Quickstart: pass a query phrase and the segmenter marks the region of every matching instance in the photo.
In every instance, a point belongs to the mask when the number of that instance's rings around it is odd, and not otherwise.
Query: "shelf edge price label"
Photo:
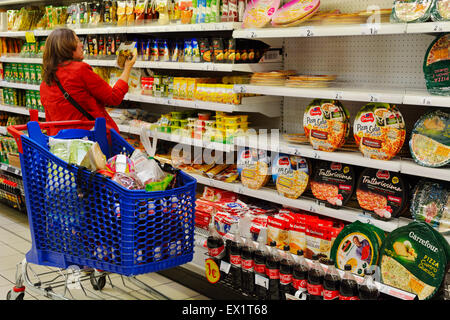
[[[227,274],[229,273],[231,266],[231,264],[222,260],[220,263],[220,271],[221,271]]]
[[[301,28],[301,32],[300,32],[302,37],[313,37],[315,36],[314,29],[311,27],[303,27],[305,28]]]
[[[426,97],[422,97],[420,101],[422,105],[429,106],[433,105],[432,104],[432,100],[431,97],[430,97],[424,96]]]
[[[442,32],[443,30],[443,26],[441,22],[435,22],[432,28],[432,31],[435,32]]]
[[[213,284],[217,283],[220,279],[220,272],[219,268],[217,264],[213,259],[209,258],[205,260],[205,274],[208,281]]]
[[[380,102],[380,99],[379,95],[375,94],[369,94],[368,97],[368,101],[371,102]]]
[[[334,99],[337,100],[341,100],[345,99],[343,97],[343,92],[339,91],[340,92],[336,92],[334,95]]]
[[[363,35],[377,35],[379,32],[380,27],[379,24],[375,24],[371,23],[373,24],[366,24],[361,33]]]
[[[255,273],[255,284],[265,288],[265,289],[269,289],[269,279],[266,277]]]

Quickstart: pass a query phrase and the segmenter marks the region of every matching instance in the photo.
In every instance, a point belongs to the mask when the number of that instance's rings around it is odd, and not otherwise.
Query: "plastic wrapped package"
[[[112,180],[116,182],[122,186],[130,190],[140,190],[144,189],[144,187],[137,178],[135,174],[133,173],[124,173],[119,172],[115,173],[112,179]]]
[[[433,5],[431,13],[431,17],[433,21],[449,21],[450,19],[450,0],[435,0],[434,4]]]
[[[256,0],[253,2],[249,2],[245,11],[243,21],[242,28],[261,28],[267,25],[271,20],[273,15],[278,9],[280,4],[280,0]]]
[[[435,0],[395,0],[393,6],[390,20],[393,22],[409,23],[416,22],[425,22],[430,18],[433,5]]]

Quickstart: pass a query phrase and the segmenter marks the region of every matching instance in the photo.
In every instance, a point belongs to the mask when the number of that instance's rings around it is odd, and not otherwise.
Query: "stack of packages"
[[[309,259],[315,254],[321,255],[325,257],[330,257],[330,253],[332,245],[335,239],[344,226],[343,222],[328,218],[320,218],[310,213],[302,211],[295,211],[288,209],[281,209],[278,214],[268,217],[267,224],[267,243],[275,241],[278,248],[282,250],[285,245],[289,245],[291,253],[296,254],[298,250],[303,250],[305,257]]]
[[[216,229],[220,235],[224,236],[229,233],[232,225],[239,222],[244,216],[248,218],[251,223],[250,230],[255,242],[261,229],[267,227],[267,221],[269,217],[277,212],[278,208],[271,204],[266,203],[262,201],[255,202],[251,200],[241,201],[238,197],[236,193],[222,190],[210,187],[205,187],[203,194],[196,202],[195,225],[200,228],[206,229],[213,218]]]

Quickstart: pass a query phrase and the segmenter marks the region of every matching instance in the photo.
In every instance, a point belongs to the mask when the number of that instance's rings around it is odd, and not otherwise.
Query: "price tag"
[[[334,96],[334,99],[337,100],[343,100],[343,92],[336,92]]]
[[[36,41],[35,37],[33,32],[29,32],[29,31],[25,33],[25,36],[27,43],[35,43]]]
[[[315,35],[314,29],[311,27],[305,27],[307,28],[302,28],[301,32],[301,36],[304,37],[314,37]]]
[[[435,22],[432,28],[433,32],[443,32],[443,26],[441,22]]]
[[[212,63],[206,63],[204,64],[205,66],[205,70],[208,71],[215,71],[215,65]]]
[[[421,104],[426,106],[430,106],[432,105],[432,101],[431,97],[423,97],[421,100]]]
[[[250,31],[247,37],[252,39],[257,37],[257,33],[253,31]]]
[[[364,223],[368,224],[373,225],[373,218],[371,216],[364,214],[360,214],[357,216],[357,220],[363,223]]]
[[[269,279],[266,277],[259,274],[255,274],[255,284],[265,288],[265,289],[269,289]]]
[[[218,266],[216,262],[212,259],[209,258],[205,260],[205,274],[208,281],[213,284],[218,282],[220,279],[220,271]]]
[[[379,31],[379,25],[377,24],[366,24],[361,33],[363,35],[377,35]]]
[[[246,87],[243,85],[239,86],[235,86],[234,88],[234,91],[237,93],[246,93]]]
[[[227,262],[223,261],[221,261],[220,266],[220,271],[224,272],[224,273],[228,274],[230,270],[231,264]]]
[[[371,102],[379,102],[380,100],[379,96],[376,94],[369,94],[368,97],[368,101]]]

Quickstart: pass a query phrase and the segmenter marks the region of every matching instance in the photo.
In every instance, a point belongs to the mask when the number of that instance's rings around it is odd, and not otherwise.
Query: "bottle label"
[[[224,257],[225,251],[225,247],[223,246],[216,248],[208,248],[208,252],[209,256],[215,258],[220,259]]]
[[[292,281],[292,274],[286,274],[280,273],[280,284],[285,285],[287,285],[291,283]]]
[[[293,278],[292,280],[293,286],[296,290],[303,289],[307,289],[307,283],[306,279],[299,279]]]
[[[328,290],[324,289],[323,292],[323,299],[326,300],[335,300],[339,299],[339,291],[337,290]]]
[[[250,260],[241,259],[242,269],[248,271],[253,271],[254,267],[254,261],[250,259]]]
[[[348,301],[349,300],[358,300],[360,299],[356,296],[345,296],[339,295],[339,300],[344,300]]]
[[[274,280],[274,279],[278,279],[280,278],[279,269],[266,269],[266,273],[269,278],[269,279]]]
[[[254,267],[254,271],[257,273],[264,274],[266,273],[265,268],[265,264],[255,264]]]
[[[310,295],[319,296],[321,296],[323,291],[323,286],[321,285],[312,285],[314,284],[307,283],[307,290]]]
[[[241,265],[241,256],[239,255],[230,255],[230,263],[233,265],[240,267]]]

